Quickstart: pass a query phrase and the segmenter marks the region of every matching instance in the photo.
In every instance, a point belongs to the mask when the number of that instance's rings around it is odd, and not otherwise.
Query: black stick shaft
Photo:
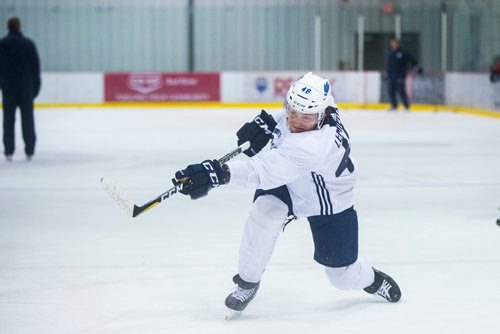
[[[155,198],[145,204],[141,206],[134,205],[133,212],[133,216],[131,217],[136,217],[141,214],[157,205],[167,198],[169,198],[179,192],[182,188],[182,183],[169,189]],[[219,159],[217,160],[222,164],[223,164],[230,160],[244,151],[249,148],[250,144],[249,142],[246,142],[236,148]]]

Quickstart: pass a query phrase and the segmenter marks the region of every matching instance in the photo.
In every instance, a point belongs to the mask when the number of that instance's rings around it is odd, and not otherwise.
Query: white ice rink
[[[233,286],[231,279],[236,270],[239,239],[254,191],[221,187],[197,202],[179,194],[133,220],[102,191],[99,180],[103,176],[113,177],[136,202],[142,204],[171,187],[172,173],[188,164],[219,157],[236,146],[235,130],[261,110],[239,109],[40,109],[36,111],[38,139],[36,156],[32,162],[25,162],[18,118],[16,155],[10,164],[0,158],[0,334],[160,333],[197,334],[319,333],[500,333],[500,228],[494,223],[500,215],[500,119],[449,113],[398,113],[344,110],[341,115],[353,142],[353,152],[360,165],[360,178],[356,192],[356,207],[360,220],[360,255],[371,264],[396,278],[403,292],[401,303],[389,304],[363,292],[343,292],[330,286],[320,265],[313,261],[312,238],[305,218],[291,223],[281,235],[257,296],[239,320],[225,322],[224,299]]]

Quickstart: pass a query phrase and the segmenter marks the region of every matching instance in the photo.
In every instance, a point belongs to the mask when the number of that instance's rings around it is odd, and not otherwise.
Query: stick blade
[[[129,215],[133,218],[134,205],[128,197],[125,192],[121,190],[117,183],[110,179],[106,177],[101,177],[101,185],[107,194],[117,203],[126,210]]]

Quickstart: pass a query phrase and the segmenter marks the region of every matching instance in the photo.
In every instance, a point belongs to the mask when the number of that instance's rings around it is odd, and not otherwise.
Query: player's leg
[[[401,100],[406,110],[407,109],[408,111],[409,107],[409,101],[407,93],[404,79],[402,79],[399,83],[398,81],[397,90],[401,98]]]
[[[372,267],[360,258],[358,258],[355,262],[347,266],[341,267],[325,267],[325,274],[332,285],[341,290],[361,290],[371,285],[374,281],[375,276]]]
[[[25,152],[29,160],[33,156],[35,148],[36,139],[34,119],[33,108],[33,99],[29,96],[25,96],[21,101],[20,105],[22,128],[22,132],[23,138],[25,145]]]
[[[3,134],[4,154],[9,161],[15,149],[15,115],[17,106],[15,96],[11,93],[4,90],[3,93]]]
[[[241,278],[249,282],[258,282],[272,254],[278,236],[288,214],[288,208],[281,200],[271,195],[265,195],[257,198],[252,207],[245,224],[243,235],[241,241],[239,255],[239,273]]]
[[[390,100],[391,106],[391,110],[396,110],[398,105],[396,97],[397,86],[397,82],[393,80],[390,80],[388,83],[388,89]]]
[[[364,290],[369,293],[378,295],[392,302],[399,301],[401,294],[400,290],[395,281],[387,275],[374,269],[360,258],[358,258],[358,223],[356,211],[352,207],[336,215],[308,217],[310,224],[315,246],[315,250],[314,259],[325,266],[325,273],[331,284],[336,287],[343,290]]]
[[[289,214],[291,206],[291,201],[286,187],[281,188],[278,193],[274,189],[274,193],[258,191],[256,197],[246,221],[241,241],[239,255],[239,267],[238,274],[233,278],[233,282],[237,285],[233,292],[227,297],[225,302],[226,306],[233,310],[242,311],[254,297],[259,287],[261,277],[272,254],[276,241]],[[290,203],[285,203],[280,197],[286,198],[284,199]]]

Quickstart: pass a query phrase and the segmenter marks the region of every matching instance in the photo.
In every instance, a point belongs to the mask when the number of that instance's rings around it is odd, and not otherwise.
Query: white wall
[[[456,72],[452,73],[447,73],[445,77],[445,100],[447,105],[468,106],[489,109],[496,109],[500,111],[500,82],[494,83],[490,83],[488,73],[461,73]]]
[[[222,85],[221,98],[223,102],[235,102],[258,101],[272,102],[283,101],[288,85],[305,73],[303,72],[295,72],[282,71],[278,72],[222,72]],[[333,89],[333,94],[336,102],[367,103],[375,103],[379,102],[380,96],[380,73],[376,72],[318,72],[318,74],[329,79]]]
[[[35,102],[38,103],[102,103],[104,100],[104,96],[103,73],[99,72],[46,72],[42,74],[42,84],[40,93]]]
[[[293,71],[281,72],[221,72],[221,102],[232,102],[241,103],[254,101],[271,102],[279,102],[283,101],[287,86],[294,80],[305,73]],[[104,73],[98,72],[44,72],[42,76],[42,86],[40,94],[36,99],[36,103],[104,103]],[[466,106],[500,111],[500,83],[491,84],[487,73],[462,73],[454,72],[445,74],[445,100],[447,105]],[[332,84],[335,102],[364,103],[380,103],[381,78],[379,72],[348,72],[319,72],[319,74],[329,79]]]

